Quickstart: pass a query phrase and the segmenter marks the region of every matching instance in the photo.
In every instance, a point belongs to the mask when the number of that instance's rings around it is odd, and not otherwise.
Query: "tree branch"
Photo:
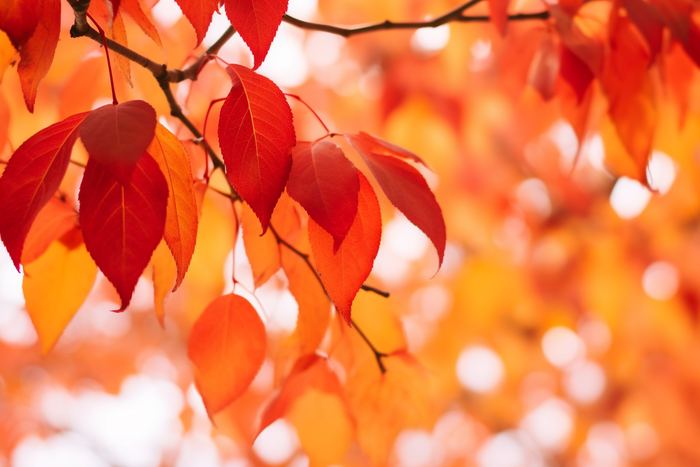
[[[470,1],[432,20],[420,22],[393,22],[389,20],[379,23],[362,26],[349,27],[335,26],[324,24],[304,21],[285,14],[282,20],[287,23],[303,29],[321,31],[342,36],[347,38],[354,35],[385,30],[432,28],[437,27],[450,22],[487,22],[491,19],[487,16],[469,16],[462,14],[466,10],[481,2],[483,0],[470,0]],[[519,21],[541,19],[547,19],[550,15],[548,10],[543,12],[528,14],[517,14],[508,16],[508,21]]]

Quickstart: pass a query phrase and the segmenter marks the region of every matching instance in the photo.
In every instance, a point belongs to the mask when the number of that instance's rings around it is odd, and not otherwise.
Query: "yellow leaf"
[[[23,281],[23,288],[27,309],[41,342],[42,351],[45,355],[53,346],[78,309],[80,308],[91,289],[96,277],[97,267],[87,251],[80,232],[76,230],[66,235],[78,237],[71,240],[69,245],[61,241],[54,241],[44,254],[35,261],[25,266],[25,273]]]

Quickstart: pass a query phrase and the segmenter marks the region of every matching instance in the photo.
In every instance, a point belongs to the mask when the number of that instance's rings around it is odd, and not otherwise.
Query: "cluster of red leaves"
[[[33,135],[14,152],[0,180],[0,236],[17,268],[40,258],[56,239],[66,246],[62,261],[52,262],[54,268],[69,268],[69,252],[86,250],[121,297],[120,312],[129,305],[134,289],[162,239],[167,244],[178,269],[173,291],[182,283],[195,249],[198,215],[192,172],[186,151],[177,137],[158,122],[155,109],[143,100],[107,105],[66,118]],[[255,270],[262,264],[263,272],[256,271],[256,287],[282,267],[288,274],[291,290],[301,305],[298,333],[304,355],[315,352],[331,320],[329,298],[349,326],[353,300],[369,275],[380,244],[382,226],[379,204],[372,185],[328,135],[314,142],[296,141],[291,109],[282,91],[269,79],[242,65],[226,66],[233,85],[222,107],[217,131],[230,188],[250,207],[262,228],[262,237],[249,216],[243,215],[244,240]],[[228,295],[212,301],[192,328],[188,353],[195,366],[196,381],[210,415],[222,410],[248,388],[264,360],[266,335],[262,321],[251,304],[239,295]],[[426,165],[416,155],[365,133],[343,135],[359,153],[389,200],[432,240],[441,265],[446,243],[445,225],[439,205],[420,172],[406,161]],[[49,68],[58,36],[59,1],[53,10],[43,5],[40,19],[35,13],[37,3],[17,1],[0,18],[0,23],[23,58],[19,68],[27,106],[32,111],[38,83]],[[229,19],[253,52],[256,68],[263,61],[287,7],[287,1],[257,2],[226,0]],[[161,40],[136,0],[111,1],[97,0],[89,4],[94,17],[108,21],[111,38],[126,44],[126,36],[120,32],[120,12],[127,12],[156,43]],[[27,305],[47,351],[88,294],[96,273],[94,266],[71,300],[59,323],[44,327],[48,316],[28,298]],[[89,156],[79,191],[79,210],[55,197],[69,165],[72,149],[79,137]],[[300,224],[294,201],[308,214],[308,240],[312,253],[312,261],[291,247]],[[180,2],[201,40],[217,4],[216,0],[201,10],[193,11],[191,2]],[[47,286],[46,274],[37,268],[30,274],[35,287]],[[40,28],[45,19],[56,26],[48,39]],[[42,39],[48,45],[39,54],[33,51],[32,42]],[[310,295],[308,283],[320,279],[323,287]],[[43,63],[30,72],[21,66],[24,61]],[[128,65],[116,61],[125,78],[129,79]],[[283,254],[277,246],[284,241],[291,248]],[[262,253],[273,255],[260,262],[254,258]]]

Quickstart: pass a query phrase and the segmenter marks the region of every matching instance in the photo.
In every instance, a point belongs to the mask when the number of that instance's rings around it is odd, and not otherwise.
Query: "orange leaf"
[[[283,417],[291,408],[296,399],[312,388],[328,393],[332,393],[342,396],[343,391],[336,375],[328,366],[327,359],[315,354],[308,354],[299,358],[283,383],[280,391],[262,413],[261,422],[258,434],[275,421]]]
[[[287,248],[282,246],[281,253],[282,266],[289,281],[289,291],[294,296],[299,308],[297,323],[294,335],[298,337],[298,343],[302,354],[315,351],[323,339],[329,324],[331,312],[331,304],[315,273],[302,258]]]
[[[275,238],[270,231],[263,235],[259,235],[259,223],[254,213],[248,205],[242,203],[241,218],[242,235],[247,257],[253,273],[254,287],[257,288],[267,282],[281,267],[279,249]]]
[[[560,53],[556,45],[552,34],[546,33],[531,63],[528,78],[529,85],[539,92],[543,99],[547,101],[553,98],[555,93],[555,85],[560,65]]]
[[[78,309],[80,308],[91,289],[96,277],[97,267],[87,251],[79,230],[75,229],[60,240],[53,242],[46,252],[37,260],[25,265],[25,274],[23,278],[23,288],[27,309],[41,342],[42,351],[45,355],[53,346]]]
[[[45,0],[40,7],[41,15],[38,23],[32,35],[22,47],[20,51],[21,60],[18,66],[18,72],[25,101],[28,110],[33,113],[38,86],[46,75],[52,63],[59,37],[61,13],[61,0]]]
[[[385,465],[392,446],[396,437],[403,429],[422,426],[428,422],[428,402],[427,380],[425,372],[413,358],[405,352],[399,352],[384,360],[387,372],[381,373],[374,358],[368,358],[350,375],[345,388],[349,404],[357,424],[357,436],[360,447],[374,464]]]
[[[327,291],[345,322],[350,325],[352,303],[357,293],[370,273],[379,248],[381,237],[381,215],[378,201],[373,189],[364,175],[358,172],[360,183],[358,210],[352,225],[345,239],[334,255],[333,237],[311,219],[309,223],[309,237],[317,269]]]
[[[489,15],[491,20],[494,24],[501,35],[505,35],[508,21],[508,12],[509,0],[489,0]]]
[[[189,266],[195,247],[198,222],[198,215],[194,189],[194,184],[189,157],[180,140],[162,125],[158,123],[155,129],[155,136],[148,149],[148,153],[155,159],[164,175],[169,189],[169,193],[164,238],[176,262],[178,274],[173,291],[180,286]]]
[[[164,306],[166,298],[173,288],[176,282],[178,270],[176,265],[165,241],[161,241],[156,248],[152,256],[151,261],[153,268],[154,306],[159,323],[164,326]]]
[[[230,294],[218,298],[211,303],[193,325],[188,344],[188,355],[194,364],[195,382],[210,417],[224,408],[236,399],[247,389],[262,365],[266,350],[266,337],[264,324],[251,304],[245,298]]]
[[[131,184],[125,186],[116,180],[105,167],[91,158],[88,162],[80,188],[80,219],[87,248],[100,269],[115,287],[121,298],[121,308],[117,311],[123,311],[128,306],[138,279],[149,262],[152,254],[163,236],[166,215],[168,191],[167,183],[157,164],[147,152],[140,159],[135,168]]]
[[[654,130],[656,123],[656,111],[653,86],[647,72],[650,57],[635,31],[629,18],[620,17],[612,43],[611,51],[605,67],[601,81],[610,103],[609,113],[622,143],[632,159],[636,168],[633,177],[646,184],[646,168],[651,149]]]
[[[154,25],[142,9],[139,0],[121,0],[120,5],[120,10],[125,12],[136,22],[143,32],[155,42],[159,47],[163,47],[160,37]]]
[[[26,238],[21,261],[23,265],[33,262],[43,254],[53,241],[61,237],[77,226],[78,214],[74,208],[64,201],[54,196],[38,214],[28,233]]]

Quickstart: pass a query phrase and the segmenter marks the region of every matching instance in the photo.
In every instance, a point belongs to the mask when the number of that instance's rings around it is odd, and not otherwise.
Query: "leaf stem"
[[[390,356],[388,354],[381,352],[380,353],[364,333],[357,325],[354,320],[351,319],[351,323],[353,327],[358,333],[365,342],[370,348],[374,355],[381,372],[386,374],[386,368],[383,363],[382,358]]]
[[[118,103],[115,90],[113,74],[111,66],[111,62],[109,56],[109,48],[107,45],[106,37],[103,30],[91,15],[86,11],[86,16],[94,23],[101,37],[105,52],[106,59],[107,61],[110,80],[111,89],[113,100],[113,105],[118,105]]]
[[[285,93],[285,96],[290,97],[295,99],[307,107],[308,111],[309,109],[325,130],[327,134],[326,136],[329,136],[331,134],[330,131],[320,117],[311,106],[307,103],[300,97],[297,95],[292,94],[288,93]]]

